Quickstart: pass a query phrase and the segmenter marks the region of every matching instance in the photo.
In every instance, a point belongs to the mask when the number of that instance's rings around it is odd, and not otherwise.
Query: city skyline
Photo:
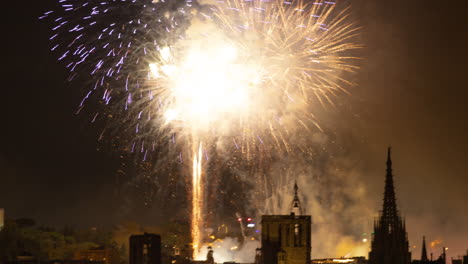
[[[394,173],[399,209],[405,218],[413,258],[419,256],[422,236],[426,236],[428,248],[437,257],[442,246],[448,246],[448,257],[464,254],[468,240],[468,214],[466,210],[468,181],[464,166],[467,160],[466,117],[467,112],[464,73],[465,52],[461,10],[455,6],[438,4],[434,1],[400,1],[370,3],[363,1],[351,1],[353,15],[362,29],[360,38],[364,46],[359,64],[361,68],[353,77],[356,86],[348,88],[350,95],[339,95],[334,100],[335,105],[317,106],[316,114],[323,131],[314,131],[310,136],[315,148],[323,151],[316,156],[317,165],[298,179],[301,191],[307,193],[306,212],[319,219],[311,229],[321,231],[313,235],[326,239],[327,233],[337,245],[340,241],[345,248],[348,236],[354,246],[364,231],[371,232],[373,220],[380,210],[385,172],[385,150],[390,144],[393,148]],[[145,198],[119,195],[142,178],[118,178],[123,163],[132,163],[132,157],[120,158],[120,153],[113,150],[113,146],[98,139],[102,128],[92,124],[87,116],[75,115],[80,93],[79,85],[66,83],[67,72],[48,51],[48,25],[37,21],[37,17],[44,11],[53,7],[55,1],[32,2],[26,7],[21,3],[8,2],[6,54],[5,115],[3,138],[7,139],[0,153],[0,207],[5,209],[6,216],[16,218],[31,217],[44,224],[59,227],[71,224],[82,226],[111,226],[126,220],[139,220],[142,224],[161,223],[168,219],[157,212],[158,203],[145,204]],[[338,248],[324,246],[317,249],[320,257],[327,257],[338,252]],[[282,160],[271,167],[280,167],[290,161]],[[125,167],[125,172],[132,177],[132,168]],[[282,172],[272,168],[271,175]],[[289,194],[285,194],[285,203],[289,203]],[[435,241],[442,241],[433,247],[429,244]]]

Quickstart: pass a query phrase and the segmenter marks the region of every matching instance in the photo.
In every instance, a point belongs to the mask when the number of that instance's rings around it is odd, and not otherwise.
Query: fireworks
[[[89,100],[99,100],[113,112],[124,113],[117,130],[134,131],[134,146],[146,153],[151,150],[155,138],[192,133],[193,128],[209,130],[218,137],[227,136],[232,147],[241,148],[243,153],[249,152],[253,144],[269,143],[279,149],[288,149],[289,130],[296,126],[308,128],[318,127],[314,114],[314,100],[332,102],[332,97],[349,83],[342,74],[356,69],[352,62],[356,59],[348,51],[360,47],[352,42],[357,28],[348,22],[348,12],[335,10],[335,3],[324,1],[226,1],[213,5],[201,6],[190,1],[150,1],[146,0],[82,1],[59,0],[63,13],[54,16],[56,12],[46,12],[42,18],[49,17],[54,20],[51,37],[52,50],[58,53],[58,59],[65,62],[71,73],[70,79],[87,72],[91,74],[93,82],[84,93],[78,108],[83,108]]]
[[[166,54],[162,64],[150,63],[148,67],[152,70],[153,84],[149,87],[165,98],[165,108],[163,113],[165,120],[164,124],[177,123],[182,124],[185,129],[198,134],[202,133],[214,125],[219,125],[222,119],[226,118],[230,121],[240,118],[250,107],[251,93],[259,78],[259,68],[238,61],[238,48],[227,41],[220,40],[218,34],[210,34],[211,36],[201,35],[183,42],[183,53],[177,60],[177,53],[173,58],[167,46],[162,50],[161,55]],[[188,47],[184,45],[187,41]]]
[[[350,51],[360,47],[351,41],[356,34],[356,27],[347,22],[347,11],[336,12],[332,2],[301,2],[228,1],[209,8],[209,12],[199,11],[197,16],[203,16],[206,20],[193,23],[182,40],[170,47],[164,47],[149,66],[155,81],[149,89],[163,98],[164,110],[157,104],[158,112],[163,116],[164,125],[171,123],[191,134],[193,129],[205,131],[203,137],[211,136],[240,150],[248,160],[256,154],[251,152],[256,144],[269,144],[273,149],[290,151],[289,138],[294,130],[304,128],[308,130],[319,126],[314,117],[314,101],[332,103],[332,97],[339,91],[346,92],[343,86],[351,83],[343,77],[343,72],[351,72],[357,68],[352,63],[356,58],[350,55]]]
[[[193,164],[192,187],[192,215],[191,213],[192,221],[191,232],[194,252],[198,253],[200,248],[202,239],[201,228],[202,223],[203,219],[202,217],[203,209],[203,195],[201,178],[202,176],[202,144],[200,143],[198,150],[194,150]]]
[[[320,1],[295,1],[291,2],[275,1],[228,1],[228,7],[215,12],[217,18],[239,38],[245,47],[252,50],[256,60],[265,68],[270,89],[280,91],[275,95],[280,98],[285,97],[307,101],[312,94],[319,99],[325,99],[331,102],[329,95],[343,89],[342,83],[350,83],[340,76],[343,71],[352,71],[357,67],[350,63],[355,58],[342,52],[357,48],[360,46],[347,41],[355,36],[357,28],[349,23],[345,23],[347,16],[346,9],[335,15],[334,2]]]
[[[192,234],[195,248],[200,246],[204,203],[202,157],[204,153],[201,142],[211,146],[215,141],[222,142],[224,148],[239,152],[245,160],[254,160],[256,145],[268,146],[270,150],[291,152],[290,138],[303,129],[307,131],[318,126],[314,116],[315,102],[332,104],[332,97],[339,91],[345,92],[344,86],[349,84],[343,73],[355,71],[354,58],[349,51],[360,47],[352,42],[357,28],[348,21],[348,12],[335,10],[335,3],[324,1],[292,1],[234,0],[220,1],[213,5],[203,5],[190,1],[150,1],[144,0],[81,1],[59,0],[64,16],[48,12],[41,18],[50,17],[54,21],[51,50],[58,53],[59,61],[65,61],[73,79],[80,73],[87,72],[92,76],[93,83],[85,93],[79,105],[80,111],[92,97],[108,106],[112,115],[121,117],[115,126],[132,138],[131,151],[139,150],[145,159],[166,139],[185,142],[191,152],[192,168]]]

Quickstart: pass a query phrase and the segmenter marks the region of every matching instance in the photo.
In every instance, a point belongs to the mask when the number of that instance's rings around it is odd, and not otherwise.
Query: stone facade
[[[294,187],[295,195],[291,209],[290,215],[266,215],[262,216],[262,234],[261,263],[266,264],[309,264],[311,257],[311,216],[307,215],[297,215],[302,213],[299,200],[297,183]]]
[[[129,264],[162,264],[161,245],[161,238],[159,235],[146,233],[142,235],[132,235],[130,238],[130,259]]]

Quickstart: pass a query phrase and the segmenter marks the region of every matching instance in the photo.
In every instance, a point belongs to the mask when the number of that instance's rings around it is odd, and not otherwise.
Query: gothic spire
[[[426,262],[428,262],[427,251],[426,249],[425,236],[423,236],[422,248],[421,261]]]
[[[377,224],[374,224],[374,232],[372,240],[371,252],[369,254],[369,264],[411,264],[411,254],[409,251],[409,245],[404,218],[400,217],[397,209],[393,179],[391,153],[391,148],[388,148],[387,157],[387,166],[386,171],[383,207]]]
[[[382,218],[382,222],[390,226],[394,226],[399,220],[396,204],[395,194],[394,187],[392,170],[391,149],[389,146],[387,154],[387,160],[386,164],[387,164],[385,184],[384,198],[383,205]]]
[[[303,214],[300,202],[298,195],[298,188],[297,183],[295,180],[294,189],[294,198],[292,202],[291,209],[291,214],[294,215],[301,215]]]

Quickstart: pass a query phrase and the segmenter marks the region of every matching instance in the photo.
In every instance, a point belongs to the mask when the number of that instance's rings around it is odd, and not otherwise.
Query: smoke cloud
[[[334,150],[329,148],[328,151],[319,151],[312,155],[306,155],[301,158],[285,158],[273,164],[267,173],[271,183],[271,189],[266,191],[268,196],[264,204],[260,201],[255,206],[260,209],[258,214],[289,214],[293,197],[293,185],[296,180],[299,187],[299,195],[305,214],[312,215],[312,258],[320,258],[342,256],[367,256],[372,228],[372,220],[374,214],[368,201],[366,186],[360,179],[362,174],[362,168],[358,160],[351,158],[343,151],[338,149]],[[331,139],[323,133],[319,132],[310,137],[318,149],[323,149],[320,145],[330,145]]]

